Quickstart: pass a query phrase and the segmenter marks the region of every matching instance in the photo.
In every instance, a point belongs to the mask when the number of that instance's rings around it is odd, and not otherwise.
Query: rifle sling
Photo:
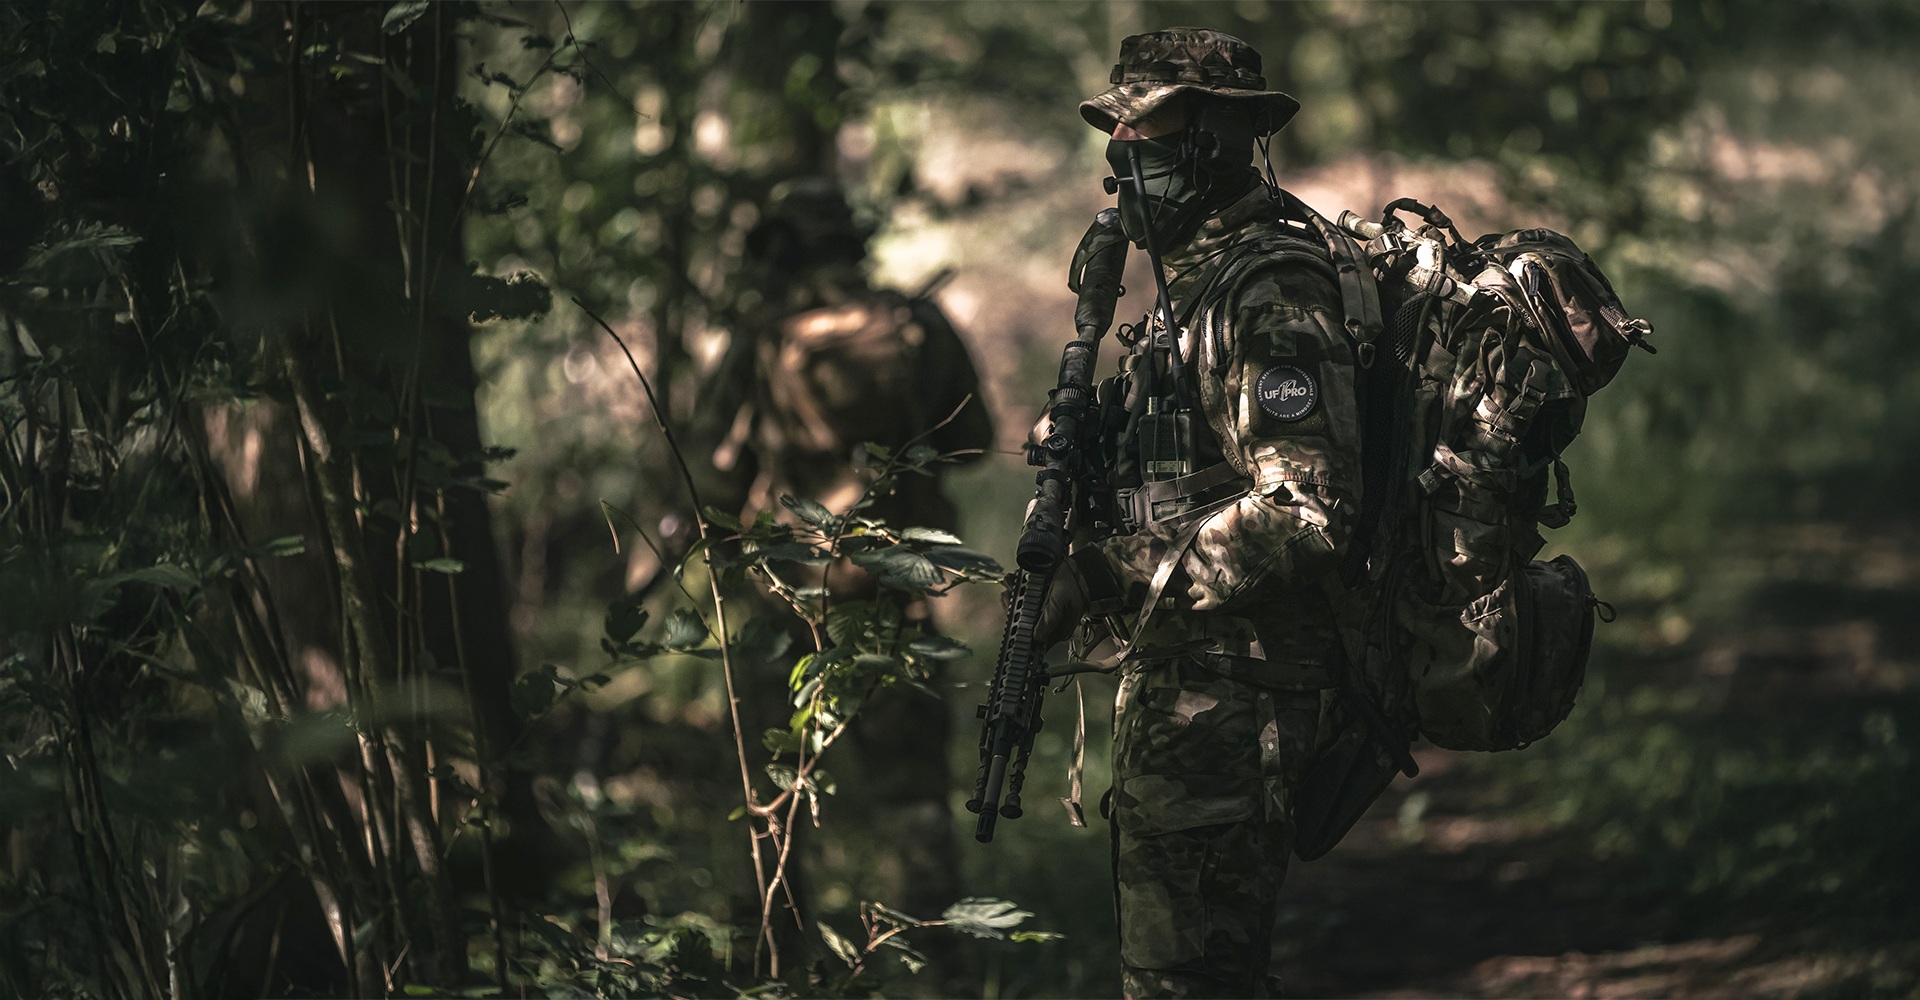
[[[1232,463],[1223,461],[1196,472],[1170,479],[1146,482],[1137,488],[1116,490],[1116,505],[1137,531],[1151,524],[1169,528],[1183,525],[1191,518],[1200,518],[1250,493],[1252,484]]]

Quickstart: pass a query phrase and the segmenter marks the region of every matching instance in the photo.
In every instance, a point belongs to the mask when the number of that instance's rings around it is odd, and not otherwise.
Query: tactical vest
[[[1111,478],[1110,521],[1113,534],[1127,535],[1150,529],[1163,537],[1177,538],[1181,530],[1246,495],[1252,484],[1231,426],[1224,375],[1237,358],[1233,311],[1239,289],[1266,270],[1292,264],[1306,265],[1335,278],[1334,265],[1323,241],[1302,226],[1296,231],[1269,232],[1235,245],[1192,275],[1178,316],[1182,351],[1192,389],[1183,401],[1162,376],[1151,389],[1140,374],[1148,369],[1166,372],[1172,344],[1146,320],[1121,326],[1116,336],[1129,352],[1121,361],[1121,372],[1101,383],[1097,395],[1103,417],[1102,456]]]

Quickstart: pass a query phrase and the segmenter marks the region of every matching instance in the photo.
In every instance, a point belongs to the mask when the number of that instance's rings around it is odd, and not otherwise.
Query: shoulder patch
[[[1318,386],[1312,376],[1301,368],[1291,365],[1275,365],[1263,372],[1256,385],[1256,397],[1262,410],[1270,416],[1280,421],[1291,422],[1303,419],[1313,411],[1318,402]]]

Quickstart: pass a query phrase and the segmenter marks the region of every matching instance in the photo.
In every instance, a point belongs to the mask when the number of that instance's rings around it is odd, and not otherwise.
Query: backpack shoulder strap
[[[1309,218],[1330,252],[1342,299],[1345,329],[1354,342],[1360,369],[1364,371],[1372,367],[1376,344],[1384,327],[1380,297],[1371,266],[1362,247],[1350,236],[1312,209],[1306,208]]]

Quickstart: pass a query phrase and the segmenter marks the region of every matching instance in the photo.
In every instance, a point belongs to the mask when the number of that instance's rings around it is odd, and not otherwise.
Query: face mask
[[[1157,248],[1171,248],[1185,241],[1203,214],[1206,203],[1196,183],[1193,159],[1183,147],[1183,132],[1162,138],[1134,140],[1110,140],[1106,157],[1118,182],[1119,205],[1124,233],[1138,246],[1146,248],[1150,230]],[[1129,152],[1138,149],[1144,191],[1136,189]]]

